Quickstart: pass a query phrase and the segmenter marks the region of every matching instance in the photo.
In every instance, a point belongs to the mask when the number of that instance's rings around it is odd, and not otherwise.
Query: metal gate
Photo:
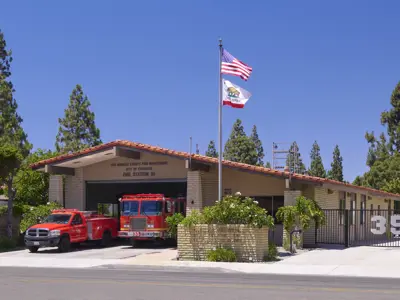
[[[400,247],[400,212],[396,210],[383,210],[379,209],[375,210],[349,209],[336,209],[332,210],[324,210],[326,221],[324,225],[316,229],[316,244],[335,244],[344,245],[345,247],[360,246],[391,247]]]

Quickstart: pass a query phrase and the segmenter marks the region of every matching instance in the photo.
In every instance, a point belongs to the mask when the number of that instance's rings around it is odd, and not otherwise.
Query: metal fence
[[[369,210],[355,209],[345,210],[337,209],[335,210],[324,210],[326,218],[325,225],[316,228],[315,236],[317,244],[339,244],[347,247],[356,246],[396,247],[400,247],[400,211],[392,210]]]

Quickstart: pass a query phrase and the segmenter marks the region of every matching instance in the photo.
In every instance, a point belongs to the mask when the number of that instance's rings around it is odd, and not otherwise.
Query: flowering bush
[[[269,215],[268,215],[266,210],[258,205],[258,202],[248,197],[243,197],[239,194],[231,195],[226,196],[220,201],[216,201],[215,205],[211,206],[205,207],[202,213],[195,211],[182,222],[183,225],[189,226],[197,224],[243,224],[258,228],[265,226],[272,227],[274,226],[273,218]]]

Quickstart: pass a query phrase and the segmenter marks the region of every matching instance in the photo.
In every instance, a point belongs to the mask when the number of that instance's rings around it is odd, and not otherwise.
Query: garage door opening
[[[120,204],[118,200],[123,194],[139,194],[143,193],[150,194],[162,194],[166,197],[176,198],[177,197],[186,197],[187,189],[187,182],[140,182],[120,183],[122,182],[114,183],[104,183],[98,182],[94,183],[86,182],[86,210],[93,211],[97,211],[108,216],[119,217],[120,215]]]

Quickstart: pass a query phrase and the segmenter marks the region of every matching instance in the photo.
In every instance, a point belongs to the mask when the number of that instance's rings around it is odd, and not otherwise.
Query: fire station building
[[[119,198],[124,194],[149,193],[161,193],[168,197],[186,197],[186,212],[213,204],[218,198],[218,159],[158,147],[129,141],[117,140],[75,153],[68,154],[35,163],[31,169],[50,173],[49,199],[60,203],[66,208],[75,208],[83,210],[97,210],[115,216],[119,213]],[[395,207],[400,199],[400,195],[388,193],[368,188],[360,187],[331,180],[296,174],[292,174],[289,181],[289,173],[266,168],[227,161],[223,161],[223,190],[225,194],[240,192],[243,196],[251,196],[274,217],[279,207],[292,204],[297,196],[302,195],[316,200],[323,209],[353,208],[372,207],[386,209]],[[278,223],[274,238],[278,244],[282,240]]]

